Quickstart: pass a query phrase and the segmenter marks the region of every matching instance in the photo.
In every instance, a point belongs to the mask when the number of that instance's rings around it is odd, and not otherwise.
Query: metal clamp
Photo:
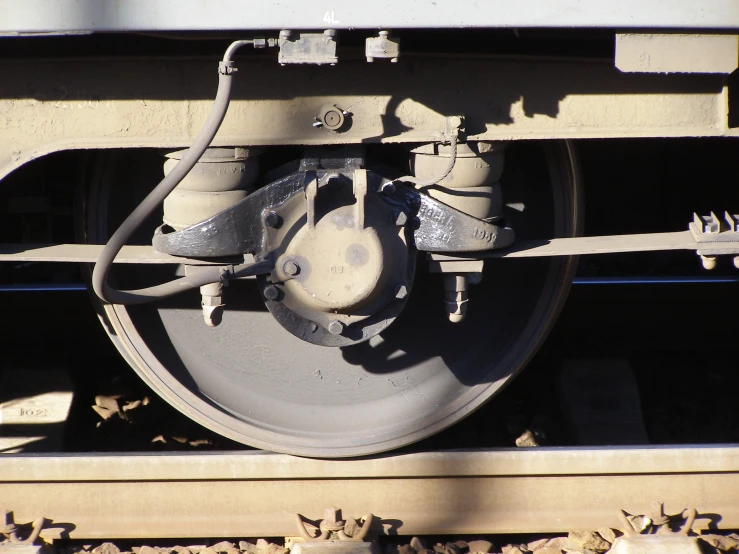
[[[353,518],[348,518],[346,521],[341,519],[341,511],[333,506],[324,510],[324,519],[320,521],[317,535],[308,530],[301,514],[295,514],[295,520],[299,535],[304,541],[315,542],[333,540],[360,542],[364,541],[372,524],[374,517],[371,513],[362,517],[363,523],[361,526]]]
[[[620,510],[618,516],[623,525],[623,534],[629,537],[645,534],[662,534],[685,535],[687,536],[690,532],[697,516],[697,511],[693,508],[686,509],[678,514],[670,516],[665,514],[664,507],[664,503],[660,501],[656,501],[651,503],[651,510],[647,515],[643,516],[645,524],[642,529],[636,529],[632,523],[628,518],[625,511]],[[670,528],[670,524],[677,520],[685,520],[678,530],[674,531]]]
[[[36,519],[31,523],[32,529],[29,535],[22,539],[18,537],[18,527],[14,521],[13,511],[0,510],[0,534],[5,538],[0,544],[5,543],[13,545],[33,545],[38,538],[47,520],[42,517]]]
[[[702,263],[705,269],[710,270],[717,266],[716,255],[736,254],[735,249],[726,243],[739,241],[739,215],[725,212],[722,220],[712,211],[708,216],[702,216],[694,213],[694,219],[689,228],[697,243],[706,247],[699,247],[697,253],[701,258]],[[739,268],[739,257],[735,257],[734,262],[735,267]]]

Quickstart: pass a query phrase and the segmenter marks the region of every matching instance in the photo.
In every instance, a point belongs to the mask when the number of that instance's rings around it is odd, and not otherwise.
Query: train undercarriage
[[[67,156],[73,183],[70,232],[39,241],[37,228],[23,233],[7,224],[0,260],[12,264],[87,263],[89,286],[106,332],[123,356],[149,386],[188,417],[225,436],[259,448],[306,456],[345,457],[371,454],[405,446],[451,426],[490,399],[523,368],[542,343],[564,303],[580,254],[693,249],[707,270],[725,258],[739,265],[739,208],[736,204],[692,216],[682,229],[649,234],[583,238],[583,184],[574,139],[717,137],[730,142],[737,133],[736,82],[737,36],[728,32],[640,33],[608,29],[332,30],[253,32],[161,30],[122,34],[2,38],[15,47],[0,60],[0,176],[35,193],[31,169],[46,157]]]

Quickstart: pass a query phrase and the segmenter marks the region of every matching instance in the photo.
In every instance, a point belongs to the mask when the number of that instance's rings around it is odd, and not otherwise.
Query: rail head
[[[431,452],[346,460],[310,459],[257,451],[189,454],[181,453],[153,454],[143,453],[125,454],[3,455],[0,459],[0,482],[163,481],[274,480],[405,478],[560,476],[573,475],[632,475],[710,473],[739,473],[739,445],[710,446],[663,446],[613,448],[603,447],[512,449]]]

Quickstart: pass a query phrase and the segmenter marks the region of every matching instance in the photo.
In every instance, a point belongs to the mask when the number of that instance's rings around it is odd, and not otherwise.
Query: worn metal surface
[[[450,254],[435,252],[428,254],[429,259],[436,262],[461,261],[471,258],[527,258],[561,256],[574,256],[615,253],[681,250],[693,250],[714,255],[730,255],[739,253],[739,240],[725,240],[713,242],[706,240],[697,241],[691,231],[678,232],[545,239],[541,240],[521,240],[506,248],[498,250]],[[0,261],[94,262],[103,246],[70,244],[54,245],[0,244]],[[202,265],[215,262],[166,255],[144,246],[126,246],[117,259],[115,263],[186,263],[194,265]]]
[[[707,35],[676,33],[674,34],[617,34],[615,61],[617,69],[626,72],[661,73],[718,73],[729,74],[739,66],[739,35]]]
[[[258,0],[215,0],[208,3],[197,0],[57,0],[52,3],[42,0],[29,0],[20,4],[14,0],[0,0],[0,32],[35,32],[110,31],[133,30],[145,31],[226,29],[230,30],[295,28],[302,29],[465,27],[544,27],[697,28],[722,29],[739,27],[739,6],[732,0],[704,0],[698,4],[690,0],[672,0],[668,3],[657,0],[624,0],[618,3],[607,0],[559,0],[555,2],[544,0],[489,0],[483,3],[467,0],[451,3],[420,0],[365,2],[338,0],[332,3],[321,3],[314,0],[287,0],[277,5],[266,5]]]
[[[619,507],[636,514],[651,499],[662,499],[669,514],[694,505],[699,513],[693,528],[704,529],[711,520],[700,514],[721,514],[720,528],[739,528],[739,511],[734,494],[739,487],[739,447],[702,447],[686,448],[567,449],[563,448],[464,452],[436,452],[343,461],[315,460],[256,452],[226,454],[23,457],[12,455],[0,458],[0,494],[6,507],[14,510],[17,522],[27,522],[42,515],[51,521],[41,536],[54,537],[66,530],[72,538],[152,537],[291,536],[295,533],[293,513],[313,514],[319,506],[340,505],[346,514],[375,513],[374,529],[403,535],[550,532],[622,526],[617,514]]]
[[[698,242],[691,231],[642,234],[599,236],[541,240],[522,240],[505,249],[485,252],[470,253],[469,256],[475,258],[521,258],[619,253],[676,250],[687,250],[706,251],[716,254],[730,254],[739,252],[739,240],[729,240],[712,242],[708,240]],[[429,255],[431,260],[439,261],[465,259],[463,254],[450,255],[433,253]]]
[[[728,128],[728,88],[722,76],[623,74],[610,61],[436,58],[407,54],[397,64],[369,64],[363,60],[342,62],[335,67],[279,66],[275,59],[240,61],[229,110],[213,146],[293,144],[353,144],[379,142],[427,142],[436,140],[449,115],[464,113],[468,140],[631,137],[708,136],[736,135],[739,129]],[[69,149],[147,147],[178,148],[189,146],[210,111],[216,83],[212,60],[106,60],[102,61],[0,62],[0,178],[26,162],[49,153]],[[351,127],[335,133],[313,126],[317,112],[325,105],[337,105],[352,112]]]

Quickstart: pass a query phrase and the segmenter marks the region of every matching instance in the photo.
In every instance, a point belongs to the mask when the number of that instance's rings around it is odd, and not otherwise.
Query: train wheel
[[[118,349],[147,384],[184,415],[229,438],[259,448],[293,454],[322,457],[358,456],[390,450],[423,439],[459,421],[497,393],[529,360],[547,335],[566,297],[575,268],[575,259],[557,258],[546,260],[494,260],[486,262],[483,282],[471,288],[468,315],[462,323],[449,323],[442,304],[443,289],[440,276],[425,272],[420,258],[413,291],[404,311],[392,326],[368,342],[342,348],[328,348],[303,342],[285,331],[266,309],[253,279],[234,281],[227,290],[227,306],[222,325],[212,329],[203,325],[199,294],[185,294],[144,306],[103,305],[104,326]],[[581,211],[580,182],[572,144],[561,142],[520,142],[508,148],[502,185],[507,206],[505,216],[519,238],[544,238],[570,236],[579,232]],[[140,152],[101,153],[90,178],[84,213],[85,239],[91,243],[102,243],[160,177],[161,161],[148,168]],[[116,267],[113,275],[119,285],[138,285],[173,276],[172,268]],[[137,242],[148,245],[158,218],[143,226]]]

